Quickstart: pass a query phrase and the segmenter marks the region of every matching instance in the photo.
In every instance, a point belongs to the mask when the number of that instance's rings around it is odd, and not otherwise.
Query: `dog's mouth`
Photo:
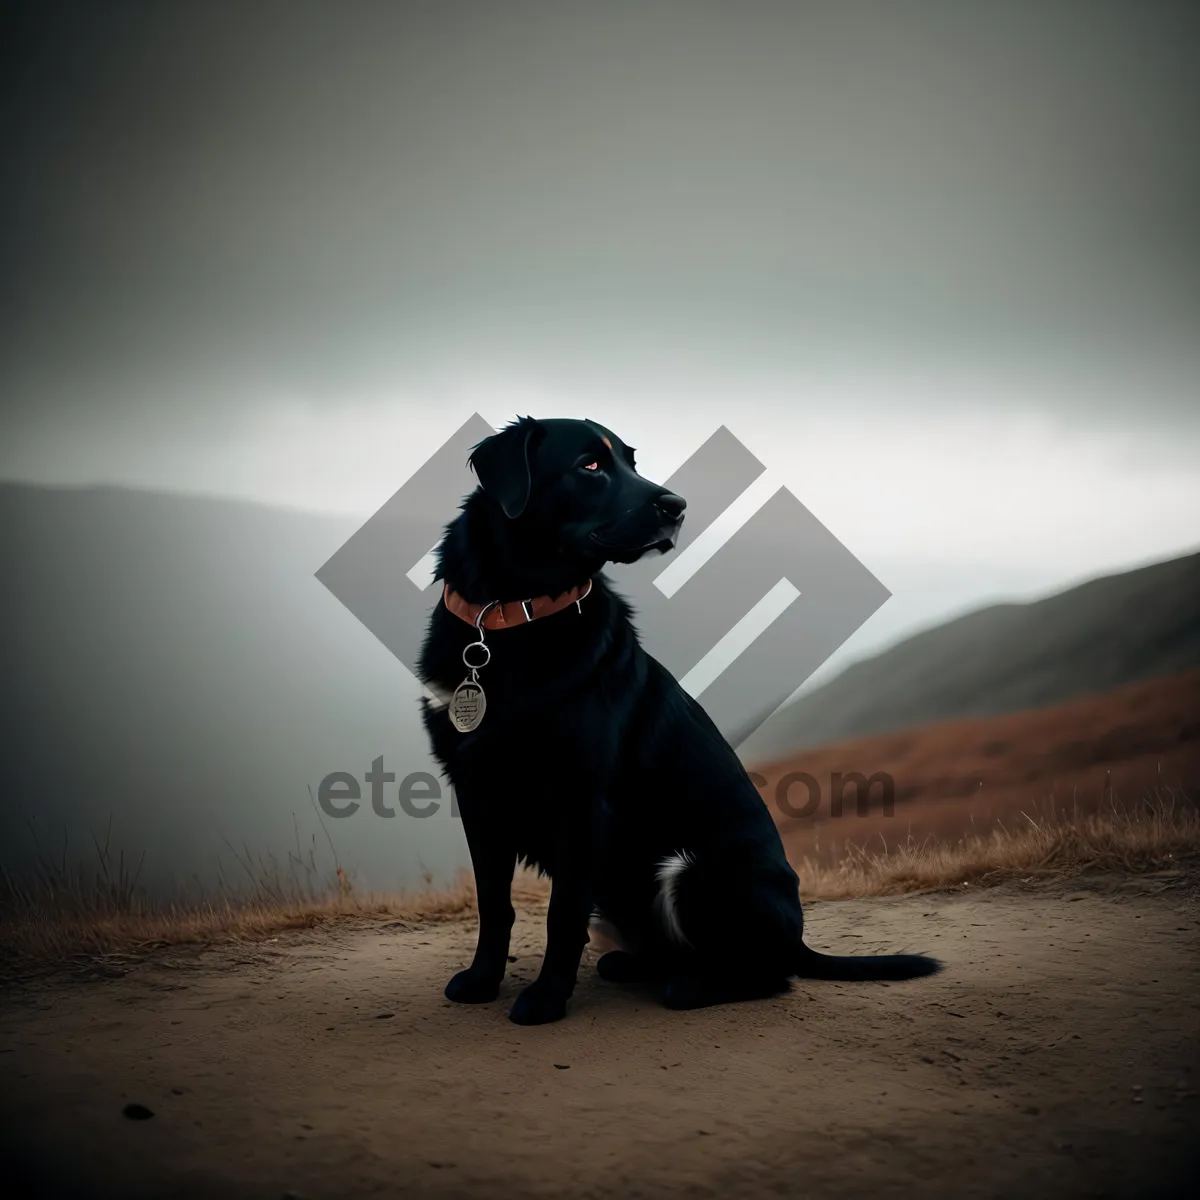
[[[673,549],[676,544],[683,521],[683,515],[675,520],[662,524],[650,538],[642,540],[629,540],[614,535],[609,531],[593,531],[588,538],[605,553],[606,557],[612,561],[623,563],[631,563],[650,553],[664,554]]]

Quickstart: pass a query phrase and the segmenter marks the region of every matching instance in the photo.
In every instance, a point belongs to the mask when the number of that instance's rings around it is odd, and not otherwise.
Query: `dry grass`
[[[4,875],[0,909],[0,954],[11,963],[69,964],[79,960],[139,954],[169,946],[255,940],[287,930],[307,929],[348,920],[387,920],[414,924],[467,918],[475,914],[475,891],[468,872],[448,887],[434,887],[428,875],[422,889],[384,895],[358,894],[339,863],[323,884],[315,878],[315,857],[289,856],[290,871],[280,872],[272,860],[238,859],[251,884],[238,890],[223,887],[220,898],[157,906],[144,899],[123,860],[113,865],[106,845],[96,844],[99,866],[92,874],[70,873],[64,863],[42,859],[35,884],[23,888]],[[1165,790],[1135,805],[1112,803],[1104,812],[1033,817],[1023,813],[1021,825],[949,840],[926,839],[879,850],[851,846],[842,861],[832,866],[805,859],[796,864],[803,898],[831,900],[978,885],[1088,871],[1130,873],[1177,868],[1200,855],[1200,813],[1192,801]],[[514,904],[529,908],[544,907],[549,891],[548,881],[523,871],[514,883]]]
[[[74,903],[57,907],[29,895],[24,902],[7,902],[0,914],[0,955],[43,961],[119,953],[139,953],[171,946],[251,941],[288,930],[311,929],[333,922],[353,919],[397,921],[414,924],[459,919],[474,914],[476,907],[474,883],[464,872],[450,885],[385,894],[360,894],[347,886],[320,897],[279,897],[269,891],[192,904],[153,905],[134,902],[120,909],[99,904],[89,910]],[[549,892],[548,881],[522,873],[514,883],[514,904],[522,905],[544,904]]]
[[[1200,669],[1178,676],[1145,681],[1050,708],[992,717],[963,717],[813,748],[757,768],[792,862],[810,856],[828,866],[843,858],[845,838],[877,848],[883,838],[893,846],[908,826],[917,837],[954,841],[963,833],[966,812],[980,834],[1005,824],[1012,830],[1026,825],[1022,811],[1042,819],[1029,805],[1034,798],[1043,798],[1039,808],[1052,808],[1055,797],[1073,812],[1106,813],[1114,796],[1136,797],[1173,788],[1200,801]],[[839,820],[832,811],[834,774],[880,772],[894,780],[894,812],[884,812],[878,787],[866,813],[858,811],[853,798]],[[820,784],[814,809],[804,788],[792,789],[790,801],[807,814],[797,819],[779,801],[779,784],[792,772],[805,772]]]
[[[1013,829],[999,823],[987,833],[971,832],[955,840],[915,839],[874,852],[868,848],[849,846],[841,861],[831,866],[806,858],[796,864],[803,896],[812,899],[839,899],[999,883],[1010,879],[1075,874],[1087,871],[1129,874],[1179,867],[1200,857],[1200,809],[1184,794],[1165,788],[1131,806],[1114,799],[1099,813],[1021,813],[1021,823]]]
[[[154,902],[139,885],[140,863],[133,867],[110,849],[111,823],[103,841],[92,836],[95,853],[91,867],[71,865],[65,844],[57,854],[48,853],[30,826],[37,857],[31,881],[20,884],[0,867],[0,961],[50,963],[146,952],[164,947],[250,941],[289,930],[312,929],[331,922],[357,919],[417,923],[460,919],[476,913],[475,886],[469,872],[461,872],[452,884],[435,887],[428,871],[420,888],[382,894],[357,891],[329,839],[333,867],[325,872],[318,866],[315,837],[303,848],[297,827],[295,851],[289,851],[283,865],[272,855],[255,857],[226,843],[238,870],[231,880],[222,867],[215,894],[208,894],[197,884],[173,903]],[[524,870],[514,878],[514,903],[535,906],[548,900],[549,881]]]

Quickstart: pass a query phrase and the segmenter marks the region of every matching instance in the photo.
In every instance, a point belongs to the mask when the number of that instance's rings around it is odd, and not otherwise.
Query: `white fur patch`
[[[444,689],[432,682],[424,684],[431,709],[437,711],[447,707],[453,695],[453,690]]]
[[[694,857],[689,851],[684,850],[665,858],[659,863],[656,873],[656,879],[659,885],[657,903],[666,931],[671,938],[682,944],[689,945],[688,939],[684,933],[678,916],[676,892],[679,879],[683,871],[695,861]]]

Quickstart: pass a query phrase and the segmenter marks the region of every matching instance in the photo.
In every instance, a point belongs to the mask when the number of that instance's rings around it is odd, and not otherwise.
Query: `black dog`
[[[803,945],[798,883],[765,805],[734,752],[705,713],[639,644],[628,607],[598,573],[606,561],[631,562],[650,550],[671,548],[686,501],[636,474],[633,450],[593,421],[522,419],[476,446],[470,459],[481,486],[465,500],[438,549],[443,598],[432,615],[420,665],[422,679],[444,703],[425,702],[424,719],[436,754],[454,783],[475,873],[479,907],[479,940],[472,965],[452,978],[445,991],[451,1000],[476,1004],[496,998],[506,967],[513,913],[509,888],[519,858],[553,878],[541,974],[519,995],[510,1016],[521,1025],[554,1021],[566,1013],[593,912],[598,912],[624,948],[599,960],[604,978],[648,980],[671,1007],[687,1008],[785,991],[792,975],[842,979],[904,979],[936,972],[937,961],[916,955],[840,958],[820,954]]]

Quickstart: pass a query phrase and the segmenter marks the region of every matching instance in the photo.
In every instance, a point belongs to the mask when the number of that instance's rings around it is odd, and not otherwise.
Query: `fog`
[[[320,564],[475,412],[495,426],[518,414],[595,417],[636,445],[646,474],[665,479],[723,424],[766,468],[724,520],[733,529],[786,486],[892,595],[809,681],[963,609],[1183,552],[1199,544],[1200,156],[1196,147],[1198,11],[1191,3],[909,3],[652,4],[617,10],[578,4],[57,4],[5,9],[1,82],[0,478],[29,485],[141,488],[146,503],[95,507],[94,493],[8,493],[9,615],[23,675],[10,674],[10,699],[30,731],[9,762],[24,803],[73,831],[105,823],[152,740],[174,745],[165,715],[125,704],[100,717],[64,703],[73,688],[97,689],[137,647],[194,721],[219,710],[223,730],[189,784],[154,783],[193,817],[174,825],[129,801],[130,843],[169,840],[163,872],[187,873],[229,841],[283,850],[292,810],[328,770],[364,771],[380,752],[425,767],[411,677],[314,579]],[[371,881],[451,870],[463,853],[452,817],[382,819],[364,811],[337,823]],[[258,607],[269,595],[276,617],[271,662],[296,661],[297,677],[222,690],[194,674],[270,623]],[[225,608],[206,609],[208,576],[240,561],[257,583]],[[54,788],[27,747],[48,745],[66,719],[72,766]],[[115,641],[87,617],[135,604],[140,628]],[[258,745],[288,765],[236,784]],[[173,657],[179,631],[208,611],[191,656]],[[221,823],[202,819],[204,788],[229,798]],[[140,521],[155,525],[159,555],[138,556]],[[103,546],[76,574],[58,570],[66,547],[84,557]],[[77,587],[82,579],[113,602],[98,610]],[[402,853],[374,830],[408,828]],[[308,530],[276,553],[276,529]],[[294,690],[324,698],[300,716]]]

